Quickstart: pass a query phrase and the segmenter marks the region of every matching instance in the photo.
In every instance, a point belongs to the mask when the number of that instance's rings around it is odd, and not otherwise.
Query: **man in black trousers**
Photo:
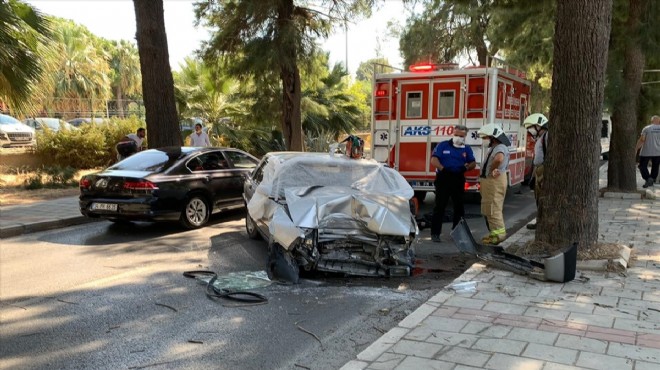
[[[452,139],[441,142],[437,145],[432,154],[431,161],[431,165],[436,168],[435,191],[435,202],[431,230],[432,242],[441,242],[440,234],[441,236],[442,223],[446,206],[450,197],[452,198],[453,206],[453,224],[452,228],[456,226],[460,220],[464,215],[464,189],[465,179],[464,172],[476,168],[476,163],[473,152],[470,146],[465,146],[465,140],[468,130],[466,126],[460,125],[454,126]]]

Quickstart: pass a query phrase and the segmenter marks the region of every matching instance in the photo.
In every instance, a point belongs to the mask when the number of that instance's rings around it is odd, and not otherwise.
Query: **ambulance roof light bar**
[[[409,71],[414,72],[428,72],[437,70],[437,65],[433,63],[418,63],[409,66]]]

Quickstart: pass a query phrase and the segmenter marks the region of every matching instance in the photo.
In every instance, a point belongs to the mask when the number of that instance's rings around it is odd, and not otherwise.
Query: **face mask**
[[[530,127],[527,131],[532,137],[536,138],[538,134],[538,130],[534,127]]]
[[[454,146],[459,147],[464,147],[465,143],[465,139],[464,137],[454,136],[452,139]]]

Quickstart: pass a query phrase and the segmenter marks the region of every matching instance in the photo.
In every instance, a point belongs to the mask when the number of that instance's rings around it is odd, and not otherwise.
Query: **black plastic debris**
[[[577,242],[566,248],[560,253],[554,256],[548,258],[544,258],[542,262],[531,260],[505,252],[503,248],[499,246],[478,244],[474,239],[466,221],[463,218],[456,227],[451,231],[451,236],[460,251],[474,256],[491,264],[516,273],[529,276],[535,279],[544,281],[567,282],[575,279],[577,258]]]

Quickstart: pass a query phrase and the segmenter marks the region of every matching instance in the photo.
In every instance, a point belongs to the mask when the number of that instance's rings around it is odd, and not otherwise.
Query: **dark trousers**
[[[642,178],[646,181],[650,176],[655,182],[658,178],[660,163],[660,156],[641,156],[639,163],[639,168]],[[651,163],[651,170],[650,175],[648,169],[649,160]]]
[[[435,181],[435,206],[434,206],[431,230],[432,235],[441,235],[442,223],[445,210],[450,197],[452,199],[453,207],[453,224],[452,228],[456,226],[464,215],[464,190],[465,178],[463,173],[451,173],[446,171],[437,174]]]

